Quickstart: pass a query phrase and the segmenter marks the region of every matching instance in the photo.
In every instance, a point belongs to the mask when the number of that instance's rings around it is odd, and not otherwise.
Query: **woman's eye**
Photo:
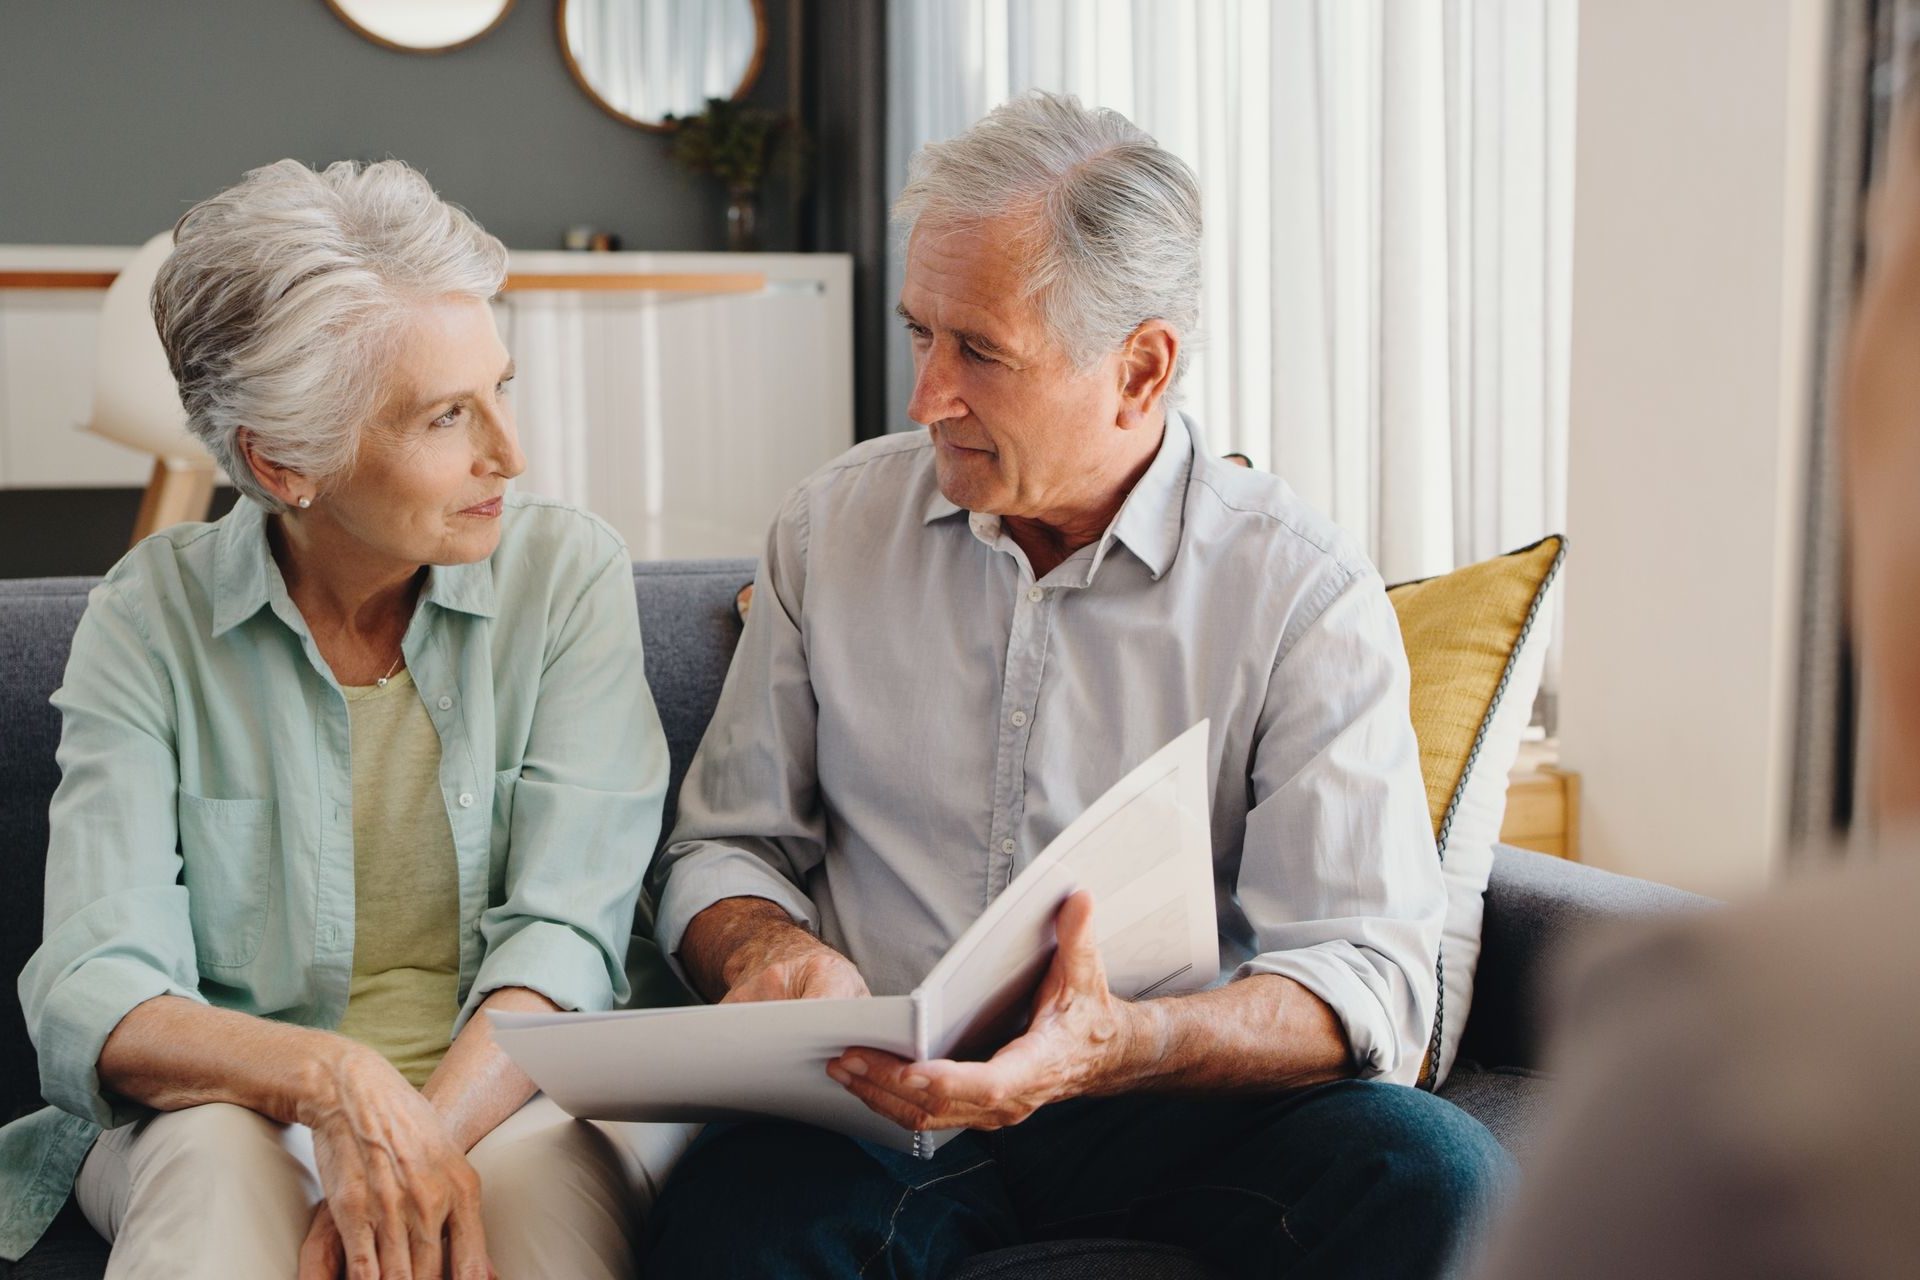
[[[514,381],[514,377],[510,376],[501,380],[496,386],[496,394],[501,395],[506,394],[510,388],[510,384]]]
[[[431,425],[435,427],[450,427],[456,423],[462,411],[462,406],[455,406],[433,420]]]

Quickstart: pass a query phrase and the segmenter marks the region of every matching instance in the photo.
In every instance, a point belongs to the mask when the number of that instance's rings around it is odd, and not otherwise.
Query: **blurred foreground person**
[[[1870,214],[1868,266],[1848,357],[1844,421],[1855,619],[1877,696],[1866,712],[1872,787],[1885,858],[1788,889],[1752,906],[1642,931],[1594,963],[1571,995],[1579,1031],[1560,1048],[1561,1110],[1486,1273],[1494,1278],[1911,1276],[1920,1249],[1920,1104],[1911,1087],[1920,1063],[1920,1023],[1908,1003],[1920,974],[1920,855],[1920,508],[1910,493],[1920,469],[1920,118],[1909,103]]]

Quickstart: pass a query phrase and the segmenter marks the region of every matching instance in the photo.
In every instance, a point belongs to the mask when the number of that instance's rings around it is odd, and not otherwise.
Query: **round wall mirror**
[[[475,42],[498,26],[513,6],[514,0],[325,0],[331,10],[356,32],[375,43],[403,52],[441,53]]]
[[[672,130],[665,117],[698,115],[710,98],[739,99],[750,89],[760,72],[767,39],[763,0],[560,0],[557,12],[558,36],[569,70],[598,106],[622,121],[648,130]]]

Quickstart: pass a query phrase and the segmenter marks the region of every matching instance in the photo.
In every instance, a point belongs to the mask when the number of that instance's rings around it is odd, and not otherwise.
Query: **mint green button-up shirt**
[[[91,593],[55,703],[62,715],[61,780],[51,805],[43,942],[18,981],[48,1107],[0,1130],[0,1256],[16,1258],[37,1240],[63,1203],[96,1134],[146,1112],[103,1091],[95,1066],[107,1035],[136,1004],[166,993],[304,1026],[335,1028],[348,1002],[355,942],[350,723],[347,704],[268,551],[265,512],[245,499],[219,523],[181,525],[139,543]],[[630,559],[619,537],[591,514],[517,495],[503,509],[500,546],[486,562],[431,569],[402,649],[441,744],[439,784],[457,850],[461,1003],[448,1028],[455,1036],[487,993],[506,986],[530,987],[567,1009],[601,1010],[629,996],[624,966],[637,895],[658,834],[668,770],[666,742],[646,683]]]

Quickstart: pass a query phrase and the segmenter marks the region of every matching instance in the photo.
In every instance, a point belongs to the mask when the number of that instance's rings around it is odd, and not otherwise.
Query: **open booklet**
[[[950,1133],[913,1133],[872,1111],[826,1075],[825,1064],[851,1046],[878,1048],[912,1060],[985,1057],[1023,1028],[1029,1002],[1053,954],[1055,913],[1069,895],[1084,888],[1095,896],[1094,922],[1111,990],[1128,999],[1203,988],[1217,978],[1218,950],[1210,835],[1206,721],[1199,722],[1127,775],[1059,835],[968,928],[911,994],[848,999],[764,1002],[587,1013],[490,1013],[498,1043],[563,1110],[581,1119],[691,1121],[771,1115],[813,1124],[928,1158]]]

